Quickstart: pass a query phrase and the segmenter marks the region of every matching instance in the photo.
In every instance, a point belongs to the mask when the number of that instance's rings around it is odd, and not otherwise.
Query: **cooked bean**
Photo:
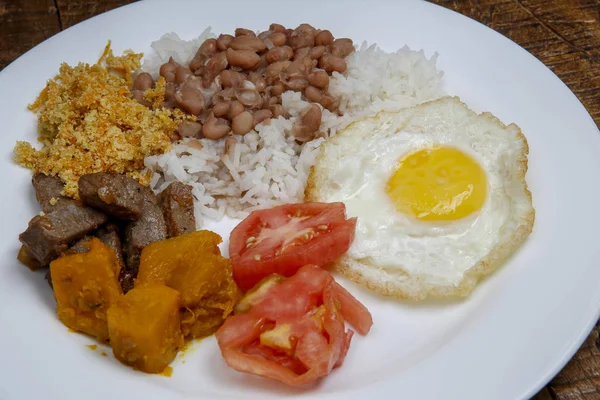
[[[226,88],[237,87],[247,78],[241,73],[234,71],[226,69],[220,72],[220,77],[221,85]]]
[[[251,69],[263,73],[264,73],[264,71],[269,64],[266,60],[265,58],[266,54],[262,53],[260,56],[259,62]]]
[[[317,60],[318,59],[325,53],[326,49],[326,47],[324,46],[316,46],[310,49],[310,56],[313,60]]]
[[[254,127],[268,119],[272,118],[273,114],[270,110],[266,109],[262,109],[257,111],[252,115],[253,121],[252,119],[252,124]]]
[[[293,35],[294,31],[294,30],[290,28],[286,28],[282,33],[284,33],[285,34],[287,39],[289,40],[289,38]]]
[[[139,103],[147,107],[150,107],[152,104],[143,97],[143,91],[135,89],[130,93],[132,93],[132,97]]]
[[[205,104],[204,98],[201,92],[193,88],[184,85],[183,87],[178,90],[175,94],[175,100],[178,106],[183,110],[191,114],[196,115],[200,114],[204,108]]]
[[[281,101],[280,96],[273,96],[268,98],[267,106],[269,107],[275,104],[279,104]]]
[[[202,150],[204,146],[203,145],[201,141],[191,139],[193,140],[188,140],[187,145],[193,148],[200,150]]]
[[[178,125],[177,131],[181,137],[200,137],[202,129],[202,124],[194,121],[183,121]]]
[[[323,89],[327,87],[329,83],[329,76],[326,71],[322,70],[313,70],[308,76],[308,80],[311,85],[317,88]]]
[[[242,135],[248,133],[252,129],[253,125],[253,116],[248,111],[244,111],[232,119],[232,129],[233,133]]]
[[[273,32],[269,30],[265,31],[264,31],[260,33],[259,33],[257,37],[262,40],[266,40],[264,39],[270,38]]]
[[[297,35],[292,35],[288,40],[288,44],[295,50],[299,48],[306,47],[313,47],[315,43],[314,44],[315,39],[313,35],[307,34],[299,34]]]
[[[247,50],[255,52],[263,52],[266,48],[264,41],[256,37],[246,35],[242,35],[235,38],[230,44],[229,48],[236,50]]]
[[[353,40],[346,38],[340,38],[334,40],[330,47],[330,53],[334,56],[343,58],[349,55],[355,50],[353,44]]]
[[[245,108],[244,107],[239,101],[235,100],[230,103],[230,105],[227,117],[230,120],[232,120],[237,116],[243,112],[244,112]]]
[[[280,104],[274,104],[269,107],[269,110],[273,113],[273,118],[279,118],[277,117],[282,116],[286,113],[285,112],[282,105]]]
[[[339,98],[333,98],[332,96],[328,95],[323,95],[319,101],[318,101],[322,106],[328,110],[328,111],[333,112],[339,108],[340,101]]]
[[[215,116],[218,117],[222,117],[228,114],[230,106],[230,102],[220,102],[214,105],[212,110]]]
[[[346,62],[343,58],[337,57],[327,53],[326,53],[320,58],[318,66],[323,69],[328,73],[337,72],[343,73],[346,69]]]
[[[327,46],[334,42],[334,38],[332,34],[329,30],[321,30],[315,37],[315,45],[320,46]]]
[[[306,77],[313,67],[312,61],[314,61],[309,57],[305,57],[301,59],[295,59],[291,64],[286,67],[284,72],[291,77]]]
[[[149,73],[145,72],[138,74],[137,76],[133,83],[133,89],[144,91],[150,88],[154,85],[154,82],[152,77]]]
[[[236,28],[235,32],[235,36],[237,37],[246,35],[249,36],[256,36],[255,32],[251,30],[243,28]]]
[[[296,138],[297,141],[302,142],[307,142],[313,140],[321,125],[321,119],[323,115],[320,107],[315,104],[311,104],[303,110],[292,128],[292,133]]]
[[[281,32],[275,32],[270,35],[269,38],[274,46],[282,46],[286,44],[287,38],[285,34]]]
[[[225,51],[229,46],[234,39],[234,36],[227,34],[221,34],[216,41],[216,45],[218,50],[223,51]]]
[[[167,101],[174,100],[174,98],[177,87],[178,86],[171,82],[167,83],[166,82],[165,91],[165,100]]]
[[[227,57],[225,52],[220,52],[211,57],[207,64],[203,74],[203,81],[204,87],[209,87],[216,77],[228,66],[228,62]]]
[[[309,83],[307,79],[302,77],[295,77],[290,79],[285,82],[284,83],[288,89],[296,91],[301,91],[308,87]]]
[[[282,25],[275,23],[274,23],[269,26],[269,31],[282,33],[283,32],[287,29]]]
[[[285,90],[286,89],[284,84],[281,82],[279,82],[271,86],[270,87],[269,92],[271,96],[278,96],[282,94]]]
[[[270,64],[279,61],[285,61],[290,59],[294,56],[294,51],[288,46],[281,47],[275,47],[268,51],[265,56],[265,60]]]
[[[169,62],[162,65],[161,66],[159,70],[159,74],[164,77],[167,82],[174,82],[175,80],[175,72],[178,65],[171,59]]]
[[[312,47],[302,47],[302,48],[296,49],[294,53],[294,60],[302,59],[305,57],[311,56],[310,55]]]
[[[314,36],[317,34],[317,29],[315,28],[311,25],[306,23],[301,23],[294,31],[295,33],[300,34],[308,34]]]
[[[227,60],[230,65],[244,69],[250,69],[257,65],[260,60],[260,56],[253,51],[241,50],[234,50],[230,48],[226,52]]]
[[[229,102],[234,99],[235,99],[237,89],[233,88],[226,88],[224,89],[215,93],[212,98],[212,104],[216,104],[220,102]]]
[[[192,75],[192,71],[189,69],[183,66],[177,66],[175,70],[175,83],[178,84],[182,84],[188,77],[188,76]]]
[[[236,96],[237,100],[245,107],[251,109],[256,109],[262,105],[262,100],[260,94],[256,90],[252,89],[242,89],[236,92]]]
[[[322,99],[323,94],[321,90],[313,86],[308,86],[304,91],[305,96],[308,101],[313,102],[318,102]]]
[[[262,74],[255,72],[250,72],[248,76],[249,81],[253,83],[256,90],[260,93],[261,93],[265,92],[266,86],[267,86],[266,81],[262,75]]]
[[[205,138],[216,140],[221,138],[228,134],[231,130],[231,129],[227,120],[221,118],[217,118],[211,113],[204,124],[202,128],[202,132]]]
[[[197,52],[197,53],[204,54],[211,56],[217,52],[217,39],[211,38],[206,40],[205,40],[200,46]]]

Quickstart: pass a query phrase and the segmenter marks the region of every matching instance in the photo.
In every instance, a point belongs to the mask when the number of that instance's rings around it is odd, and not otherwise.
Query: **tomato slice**
[[[344,203],[304,203],[302,204],[288,204],[265,210],[254,211],[233,230],[230,237],[229,254],[232,262],[234,279],[241,289],[248,290],[265,277],[276,273],[288,277],[293,276],[300,267],[310,264],[323,266],[335,260],[348,250],[354,237],[356,218],[346,219]]]
[[[348,292],[335,282],[328,272],[314,265],[308,265],[299,269],[294,276],[284,279],[267,279],[247,294],[248,299],[243,312],[229,317],[217,332],[216,337],[224,359],[229,366],[238,371],[275,379],[290,385],[305,385],[329,374],[333,369],[342,365],[351,343],[353,331],[345,329],[345,315],[350,316],[362,332],[368,332],[372,319],[367,309]]]

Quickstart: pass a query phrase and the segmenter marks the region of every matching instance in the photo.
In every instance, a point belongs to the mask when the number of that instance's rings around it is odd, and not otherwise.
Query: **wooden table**
[[[580,99],[600,127],[600,0],[433,0],[433,2],[454,10],[475,19],[505,35],[529,51],[554,71]],[[101,1],[79,0],[0,0],[0,69],[37,44],[58,32],[95,15],[131,2],[131,0],[105,0]],[[600,323],[595,329],[571,361],[534,399],[539,400],[559,399],[564,400],[600,400]]]

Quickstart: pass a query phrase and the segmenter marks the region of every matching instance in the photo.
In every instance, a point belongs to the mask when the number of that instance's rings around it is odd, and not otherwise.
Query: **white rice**
[[[290,134],[291,128],[298,115],[308,104],[302,100],[299,92],[288,91],[282,95],[282,105],[291,118],[278,117],[243,136],[233,135],[237,142],[225,155],[225,139],[218,140],[200,139],[204,147],[200,150],[188,145],[190,138],[175,143],[171,151],[165,154],[146,158],[145,166],[152,171],[151,188],[158,193],[175,180],[193,186],[197,224],[200,228],[206,218],[219,220],[226,215],[233,218],[242,218],[254,210],[286,203],[301,202],[310,167],[314,164],[322,137],[299,146]],[[435,67],[437,54],[428,59],[422,51],[417,52],[405,47],[394,53],[387,53],[376,46],[363,43],[347,60],[347,76],[335,72],[330,82],[330,93],[341,98],[340,110],[344,113],[342,117],[323,109],[321,131],[330,136],[357,119],[384,110],[397,110],[442,96],[442,72]],[[203,40],[214,36],[209,27],[198,38],[183,42],[175,33],[168,33],[151,45],[156,52],[144,60],[143,69],[156,75],[161,64],[173,57],[178,63],[188,63]]]

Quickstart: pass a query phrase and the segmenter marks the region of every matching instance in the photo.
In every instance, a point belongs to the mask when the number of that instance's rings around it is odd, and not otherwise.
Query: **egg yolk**
[[[487,182],[485,172],[473,158],[458,149],[450,147],[434,147],[419,150],[403,157],[393,175],[389,180],[386,187],[386,192],[393,202],[398,211],[426,221],[456,220],[467,216],[481,208],[485,201],[487,190]]]

